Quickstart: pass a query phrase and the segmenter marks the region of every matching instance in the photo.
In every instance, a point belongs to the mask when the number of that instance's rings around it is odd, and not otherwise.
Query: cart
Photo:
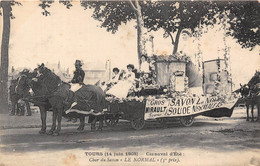
[[[106,125],[109,126],[114,127],[119,121],[119,119],[122,119],[130,121],[132,128],[136,130],[139,130],[143,128],[145,124],[144,116],[145,110],[145,101],[141,102],[137,101],[132,100],[134,101],[115,102],[109,104],[107,109],[108,111],[106,112],[104,117]]]
[[[159,87],[157,88],[145,88],[133,95],[135,98],[118,101],[108,102],[108,108],[105,114],[105,123],[109,126],[114,126],[122,119],[130,121],[132,128],[138,130],[142,129],[145,125],[146,121],[154,120],[163,124],[168,121],[177,120],[185,127],[190,127],[194,122],[195,117],[201,115],[211,117],[231,117],[235,105],[239,98],[231,92],[230,88],[231,84],[227,78],[227,75],[223,74],[219,70],[221,64],[219,59],[211,61],[207,68],[208,63],[204,63],[203,83],[204,93],[199,95],[195,94],[187,94],[188,90],[188,83],[190,78],[187,77],[185,73],[189,72],[189,74],[193,76],[197,74],[192,71],[195,67],[186,61],[180,60],[175,57],[170,56],[167,60],[160,57],[154,60],[154,68],[155,78],[154,85]],[[221,86],[215,86],[216,79],[220,79]],[[139,97],[145,98],[139,101]],[[215,90],[222,93],[217,94]],[[213,68],[208,68],[213,66]]]
[[[224,117],[231,117],[233,110],[238,99],[233,96],[226,97],[228,96],[200,96],[192,97],[178,96],[175,98],[165,98],[149,99],[145,99],[142,101],[133,100],[129,101],[113,102],[108,104],[107,112],[105,112],[105,122],[107,126],[113,127],[122,119],[130,121],[131,127],[136,130],[142,129],[145,125],[146,121],[156,121],[162,124],[164,124],[169,121],[174,121],[178,120],[183,127],[189,127],[193,125],[196,116],[200,116],[215,117],[213,118]],[[178,102],[187,102],[179,105]]]

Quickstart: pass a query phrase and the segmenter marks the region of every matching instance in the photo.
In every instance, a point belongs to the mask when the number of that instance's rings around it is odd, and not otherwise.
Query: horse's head
[[[46,70],[48,70],[45,66],[43,62],[40,66],[39,64],[38,67],[34,69],[34,71],[36,74],[36,75],[34,79],[36,81],[39,79],[37,78],[42,78],[42,74],[43,76],[46,72]]]
[[[241,93],[242,97],[245,97],[249,95],[249,86],[247,84],[241,85],[243,84],[240,84],[240,88],[239,92]]]
[[[42,63],[42,64],[38,66],[35,70],[37,74],[37,75],[34,79],[33,77],[33,82],[38,84],[39,89],[38,87],[37,89],[41,91],[41,94],[44,94],[51,93],[57,89],[57,88],[61,83],[61,79],[49,69]]]

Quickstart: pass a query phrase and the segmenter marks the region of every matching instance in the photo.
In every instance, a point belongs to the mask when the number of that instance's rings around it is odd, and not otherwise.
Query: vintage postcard
[[[207,1],[121,0],[106,1],[94,0],[0,0],[0,37],[1,41],[0,106],[0,166],[48,166],[58,165],[65,166],[99,166],[104,165],[117,166],[157,165],[200,166],[241,165],[260,166],[260,132],[259,128],[260,96],[260,48],[259,44],[260,6],[259,1]]]

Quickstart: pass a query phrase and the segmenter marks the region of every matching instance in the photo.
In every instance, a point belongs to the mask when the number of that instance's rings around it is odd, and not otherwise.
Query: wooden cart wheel
[[[106,115],[105,114],[104,118],[106,125],[110,127],[113,127],[118,124],[119,120],[119,117],[115,115],[108,116]]]
[[[142,129],[143,128],[145,124],[145,120],[143,118],[139,118],[137,119],[131,120],[131,125],[133,129],[138,130]]]
[[[194,122],[194,116],[185,116],[180,118],[180,122],[183,126],[188,127],[190,127]]]

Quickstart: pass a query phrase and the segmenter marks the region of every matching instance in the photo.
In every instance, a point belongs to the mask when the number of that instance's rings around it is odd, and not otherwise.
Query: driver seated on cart
[[[80,60],[76,60],[75,63],[75,68],[76,70],[74,71],[74,75],[71,81],[67,82],[70,83],[71,83],[71,90],[74,92],[81,88],[84,83],[85,72],[82,69],[82,62]]]
[[[75,63],[75,68],[76,70],[74,71],[74,75],[72,79],[69,83],[73,83],[71,85],[71,90],[75,92],[77,90],[81,88],[81,86],[85,83],[83,83],[85,75],[85,73],[82,69],[82,62],[80,60],[76,60]],[[72,119],[73,123],[77,122],[77,119],[75,118],[68,118],[67,122],[68,121],[71,121]]]
[[[82,69],[82,62],[80,60],[76,60],[75,64],[75,68],[76,70],[74,71],[74,75],[71,81],[71,83],[75,84],[76,83],[83,84],[84,79],[85,75],[85,73]]]

